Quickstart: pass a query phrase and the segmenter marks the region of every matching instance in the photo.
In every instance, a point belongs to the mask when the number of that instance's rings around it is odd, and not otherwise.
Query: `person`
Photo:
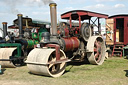
[[[106,34],[104,33],[102,37],[105,43],[106,46]]]
[[[104,33],[102,37],[105,42],[106,40],[106,34]]]

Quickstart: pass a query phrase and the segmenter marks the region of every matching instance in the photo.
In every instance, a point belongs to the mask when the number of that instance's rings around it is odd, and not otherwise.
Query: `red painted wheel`
[[[102,56],[101,51],[102,50],[101,46],[101,42],[96,40],[94,44],[94,57],[97,62],[99,62]]]
[[[87,55],[88,59],[91,64],[101,65],[104,61],[105,57],[105,53],[106,49],[104,39],[103,41],[102,37],[98,36],[93,36],[89,38],[87,45],[87,51],[88,49]]]

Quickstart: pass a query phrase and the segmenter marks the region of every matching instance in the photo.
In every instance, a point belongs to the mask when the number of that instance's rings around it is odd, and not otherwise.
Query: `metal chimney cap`
[[[2,24],[7,24],[7,22],[2,22]]]
[[[17,16],[24,16],[21,14],[17,14]]]
[[[55,3],[50,3],[49,5],[50,7],[55,6],[57,6],[57,4]]]

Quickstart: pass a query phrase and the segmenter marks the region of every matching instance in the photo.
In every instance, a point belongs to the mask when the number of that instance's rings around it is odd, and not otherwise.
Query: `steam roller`
[[[57,27],[56,8],[56,3],[52,3],[48,6],[50,6],[51,22],[51,28],[50,32],[46,32],[42,33],[42,39],[40,42],[38,47],[33,49],[28,55],[26,62],[30,73],[41,75],[49,76],[53,77],[57,77],[61,76],[64,72],[66,67],[66,63],[69,62],[84,62],[87,60],[92,64],[99,65],[103,64],[105,57],[105,43],[101,36],[97,35],[98,36],[94,36],[92,33],[91,25],[88,23],[84,24],[86,23],[81,24],[81,20],[88,16],[83,14],[87,14],[86,13],[79,15],[79,14],[83,12],[83,11],[79,13],[73,11],[62,14],[61,17],[65,19],[70,19],[70,24],[65,23],[61,22],[58,28]],[[71,19],[79,19],[79,27],[75,25],[72,24]],[[84,16],[84,18],[82,17]],[[75,14],[76,13],[78,14]]]
[[[3,23],[3,32],[2,30],[3,34],[1,37],[0,44],[0,64],[2,68],[6,68],[11,67],[9,68],[14,68],[19,65],[22,63],[18,61],[21,61],[17,59],[20,58],[22,52],[20,48],[21,48],[21,44],[17,43],[11,43],[10,41],[6,41],[10,38],[7,36],[7,22],[3,22],[2,25]]]
[[[12,32],[7,32],[7,26],[7,22],[3,22],[2,25],[3,23],[3,30],[0,31],[0,32],[4,34],[0,36],[0,64],[2,68],[12,68],[19,67],[25,65],[24,61],[26,58],[28,54],[34,47],[38,42],[39,44],[39,42],[41,38],[41,34],[46,31],[48,30],[44,27],[45,25],[46,24],[42,24],[32,23],[32,19],[27,17],[21,17],[24,15],[20,14],[17,14],[18,18],[13,21],[14,23],[14,25],[9,26],[8,29],[11,29],[11,31],[16,29],[17,30],[18,28],[19,32],[17,36],[14,36],[14,32],[10,33]],[[27,25],[32,25],[30,26]]]
[[[20,37],[19,39],[16,39],[14,36],[7,32],[7,22],[3,22],[2,25],[3,23],[3,36],[1,37],[0,44],[0,64],[2,68],[14,68],[18,66],[20,66],[24,64],[23,59],[24,61],[24,56],[22,47],[25,45],[25,40],[22,40],[24,39]],[[20,28],[20,34],[19,32],[20,36],[24,33],[21,33],[22,29],[22,24],[21,26],[22,22],[22,15],[20,14],[18,15],[18,19],[20,22],[19,26],[20,25],[21,25]],[[22,41],[22,45],[21,43],[20,41]]]

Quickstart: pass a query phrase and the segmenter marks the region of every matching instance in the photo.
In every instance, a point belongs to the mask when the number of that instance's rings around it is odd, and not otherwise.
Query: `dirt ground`
[[[105,60],[104,64],[99,66],[95,65],[86,64],[68,65],[65,72],[61,77],[55,78],[43,76],[38,75],[30,74],[28,69],[27,66],[20,67],[14,68],[2,68],[2,74],[0,74],[0,85],[128,85],[128,59],[113,57],[115,58],[110,58],[107,60]]]

